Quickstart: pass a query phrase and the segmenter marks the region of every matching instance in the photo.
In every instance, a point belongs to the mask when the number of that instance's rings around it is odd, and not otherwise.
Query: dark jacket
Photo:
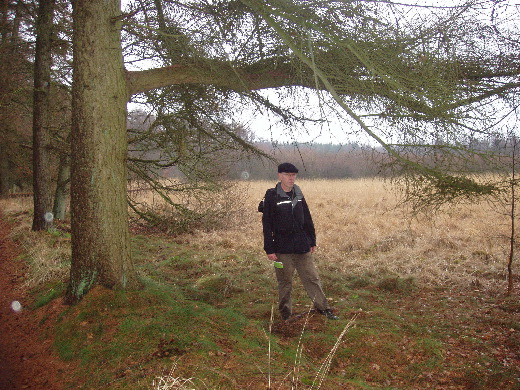
[[[316,245],[316,236],[314,226],[308,206],[299,187],[295,185],[291,197],[282,189],[279,182],[274,189],[267,190],[264,201],[264,207],[262,219],[264,239],[264,249],[267,254],[278,253],[304,253],[309,252],[310,248]]]

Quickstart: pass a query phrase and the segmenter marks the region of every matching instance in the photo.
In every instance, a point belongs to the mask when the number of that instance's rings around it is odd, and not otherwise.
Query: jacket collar
[[[295,195],[293,199],[293,208],[297,203],[297,202],[302,200],[303,198],[303,194],[300,188],[296,184],[293,186],[293,190]],[[287,193],[282,189],[281,184],[279,181],[276,186],[276,190],[278,195],[281,197],[287,197]]]

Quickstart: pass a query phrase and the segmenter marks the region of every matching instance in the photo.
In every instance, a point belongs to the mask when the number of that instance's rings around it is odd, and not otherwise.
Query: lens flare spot
[[[16,312],[20,312],[22,310],[22,306],[20,302],[16,300],[12,302],[11,305],[12,310]]]

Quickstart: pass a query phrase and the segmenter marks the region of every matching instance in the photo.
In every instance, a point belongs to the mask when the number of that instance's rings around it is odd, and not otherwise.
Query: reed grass
[[[152,385],[153,390],[196,390],[197,387],[194,382],[202,382],[194,378],[182,378],[175,375],[175,370],[177,367],[176,363],[168,375],[162,376],[158,376],[153,380]],[[208,388],[202,383],[203,387],[199,387],[206,389]]]
[[[382,179],[357,179],[352,180],[300,180],[296,183],[301,187],[311,210],[317,233],[318,250],[316,254],[316,261],[319,267],[337,273],[372,277],[380,275],[412,279],[420,283],[448,286],[452,284],[460,284],[496,290],[502,289],[506,280],[506,269],[510,231],[508,216],[487,203],[462,204],[431,211],[427,214],[414,215],[405,207],[399,205],[398,191]],[[203,231],[178,237],[190,244],[216,250],[242,249],[255,251],[260,258],[264,257],[261,216],[255,209],[267,188],[274,186],[275,181],[240,182],[242,197],[235,200],[242,203],[243,212],[233,214],[223,230]]]

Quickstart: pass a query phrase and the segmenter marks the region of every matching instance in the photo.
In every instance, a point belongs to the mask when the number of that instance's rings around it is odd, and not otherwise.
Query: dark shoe
[[[291,314],[289,313],[282,313],[281,316],[283,321],[287,321],[290,318]]]
[[[318,312],[323,315],[327,317],[328,319],[333,320],[339,320],[339,317],[333,314],[331,310],[329,309],[325,309],[327,310],[319,310]]]

